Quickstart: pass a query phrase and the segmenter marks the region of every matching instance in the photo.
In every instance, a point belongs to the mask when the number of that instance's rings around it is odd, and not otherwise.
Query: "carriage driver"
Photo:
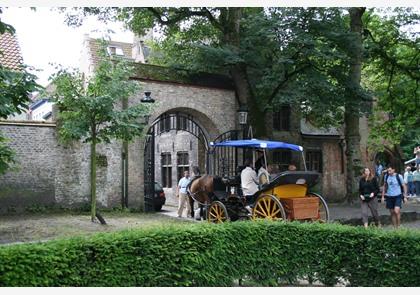
[[[249,159],[244,160],[245,169],[242,170],[241,175],[241,185],[244,197],[245,197],[247,204],[253,204],[255,201],[254,197],[255,198],[254,194],[258,191],[258,180],[257,175],[255,171],[251,166],[252,161]],[[250,211],[251,211],[249,205],[245,207]]]

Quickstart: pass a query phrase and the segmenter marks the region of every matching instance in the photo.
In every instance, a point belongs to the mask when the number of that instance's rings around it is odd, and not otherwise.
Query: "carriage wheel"
[[[319,198],[320,201],[318,215],[318,221],[325,223],[329,222],[329,220],[330,216],[328,207],[326,202],[324,198],[320,195],[316,193],[309,192],[308,195],[310,197],[315,197]]]
[[[253,219],[259,219],[280,220],[286,220],[286,215],[284,209],[280,201],[275,196],[271,195],[263,195],[258,197],[256,201],[254,206],[252,215]]]
[[[222,223],[228,221],[229,221],[227,210],[224,204],[219,201],[213,201],[208,209],[208,219],[207,217],[208,222],[215,223]]]

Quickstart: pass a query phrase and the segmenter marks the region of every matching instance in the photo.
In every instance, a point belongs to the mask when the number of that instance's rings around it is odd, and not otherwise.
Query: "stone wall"
[[[0,131],[9,140],[9,144],[15,152],[18,163],[17,167],[4,175],[0,176],[0,213],[19,211],[24,208],[40,206],[81,207],[90,201],[90,170],[89,166],[90,150],[88,144],[76,143],[66,146],[58,142],[55,124],[50,124],[26,121],[27,122],[0,122]],[[114,207],[119,205],[121,201],[121,145],[115,142],[107,146],[99,145],[97,149],[105,165],[98,165],[97,172],[97,191],[99,207]]]
[[[9,141],[8,145],[12,147],[15,152],[18,163],[16,168],[4,175],[0,175],[0,212],[4,212],[16,210],[23,206],[50,205],[55,203],[55,182],[58,148],[55,135],[55,125],[51,124],[33,124],[21,125],[12,123],[5,125],[0,125],[0,131]]]
[[[16,157],[19,162],[19,169],[8,172],[0,177],[0,212],[5,212],[13,210],[20,210],[25,207],[39,206],[79,207],[90,202],[90,150],[89,145],[78,142],[68,145],[60,144],[57,138],[57,131],[54,123],[44,123],[27,121],[23,122],[0,122],[0,131],[10,140],[9,144],[16,152]],[[221,133],[235,128],[237,106],[234,91],[230,90],[171,83],[164,83],[153,81],[139,81],[142,85],[142,90],[129,101],[131,105],[139,103],[143,96],[143,92],[147,90],[152,92],[152,96],[156,101],[149,123],[149,128],[154,120],[162,114],[168,112],[180,112],[192,116],[194,121],[204,130],[207,140],[211,141]],[[122,197],[122,143],[117,140],[107,145],[98,145],[97,152],[102,160],[97,169],[97,194],[98,206],[110,208],[120,206]],[[129,144],[128,167],[128,199],[129,207],[142,209],[144,204],[143,168],[144,139],[139,138]],[[177,145],[175,152],[190,147],[191,136],[179,133],[175,141]],[[194,137],[193,150],[190,156],[191,165],[196,165],[199,159],[196,139]],[[176,161],[173,170],[173,179],[176,180]],[[161,179],[160,175],[156,175],[156,179]]]
[[[178,200],[175,196],[176,188],[178,181],[177,152],[187,152],[189,157],[189,166],[190,174],[192,171],[191,167],[198,165],[198,139],[187,132],[177,132],[173,130],[170,132],[164,133],[155,139],[155,180],[161,184],[162,184],[162,177],[161,154],[164,153],[171,153],[172,171],[172,181],[171,188],[164,188],[165,193],[168,204],[177,204]]]
[[[237,105],[234,91],[230,90],[165,82],[152,81],[148,80],[139,80],[142,90],[130,100],[129,105],[139,103],[143,96],[144,91],[151,91],[151,96],[155,101],[150,119],[148,128],[150,128],[153,122],[161,115],[165,113],[170,113],[179,112],[186,115],[191,115],[193,119],[204,131],[208,141],[212,141],[221,133],[237,128],[236,123]],[[134,206],[143,206],[144,200],[143,168],[144,140],[141,139],[129,144],[129,177],[128,200]],[[156,170],[160,168],[160,154],[155,148],[155,179],[160,182],[161,176]],[[176,162],[176,151],[183,149],[181,142],[189,141],[190,136],[186,135],[184,139],[175,139],[179,144],[172,157]],[[189,157],[192,164],[197,162],[198,152]],[[173,181],[176,171],[175,166],[173,166]],[[169,203],[173,203],[173,199],[169,199]],[[167,189],[168,194],[172,193]]]

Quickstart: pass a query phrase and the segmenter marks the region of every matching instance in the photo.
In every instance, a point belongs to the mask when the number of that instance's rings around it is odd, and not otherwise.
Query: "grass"
[[[101,212],[108,225],[102,225],[97,222],[91,223],[89,212],[80,212],[28,213],[21,215],[0,216],[0,244],[5,244],[21,242],[32,242],[48,240],[58,238],[65,238],[77,236],[84,236],[102,232],[113,232],[127,229],[146,228],[156,226],[163,226],[183,222],[193,222],[186,219],[181,219],[175,218],[161,214],[151,213],[134,213],[126,211],[111,211],[107,212]]]

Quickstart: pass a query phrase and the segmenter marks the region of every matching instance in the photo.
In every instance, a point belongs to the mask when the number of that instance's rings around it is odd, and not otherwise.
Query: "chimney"
[[[153,39],[153,30],[151,29],[147,31],[145,35],[139,36],[141,35],[134,34],[132,52],[132,57],[135,61],[136,62],[145,63],[147,62],[148,50],[146,50],[145,46],[145,42],[154,40]]]

